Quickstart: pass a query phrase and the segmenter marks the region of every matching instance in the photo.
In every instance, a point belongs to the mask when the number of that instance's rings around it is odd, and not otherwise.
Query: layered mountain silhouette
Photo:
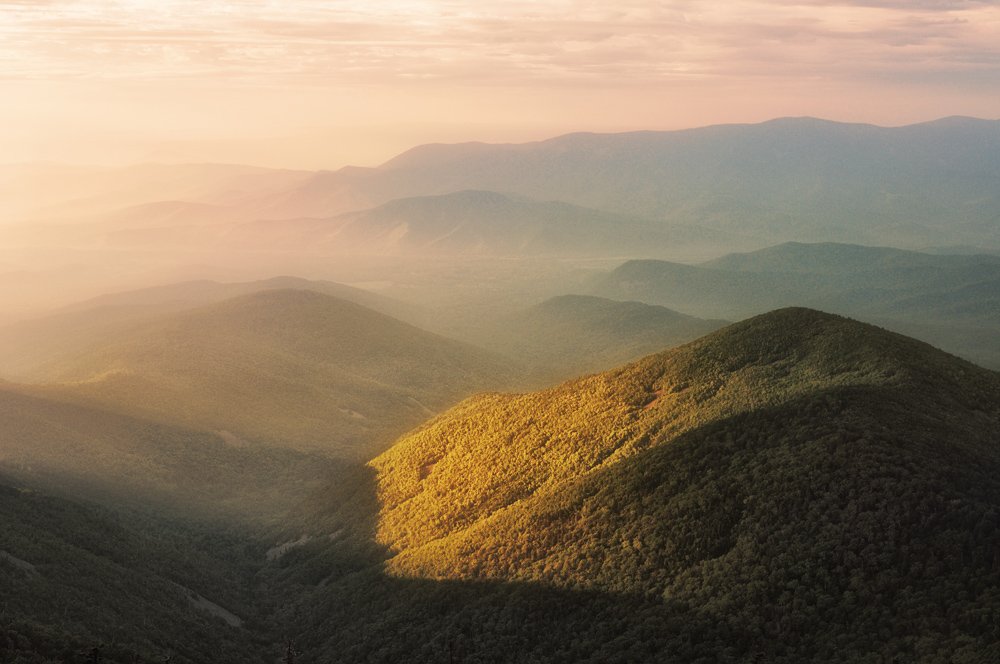
[[[985,252],[1000,252],[997,230],[1000,130],[997,122],[957,117],[896,129],[804,118],[788,118],[759,124],[716,126],[684,131],[568,135],[534,143],[510,145],[467,144],[418,146],[378,167],[305,172],[221,165],[145,165],[122,169],[90,169],[29,166],[0,168],[4,236],[0,264],[12,266],[0,274],[0,319],[35,316],[44,309],[124,288],[195,278],[247,280],[285,273],[344,278],[330,266],[362,255],[425,260],[442,257],[565,258],[651,258],[696,261],[791,240]]]
[[[809,118],[789,118],[751,125],[724,125],[682,131],[615,134],[573,134],[535,143],[505,145],[471,144],[419,146],[374,169],[350,169],[320,174],[280,197],[291,213],[271,216],[323,216],[413,196],[446,194],[467,189],[508,192],[541,200],[553,200],[660,221],[689,224],[769,239],[830,240],[915,247],[961,243],[998,247],[994,216],[1000,203],[994,186],[1000,173],[1000,122],[958,117],[898,128],[831,122]]]
[[[512,251],[590,250],[602,239],[614,241],[610,248],[639,247],[647,256],[654,248],[637,238],[665,242],[660,249],[712,240],[716,249],[730,250],[784,240],[856,242],[910,247],[965,245],[1000,249],[994,220],[1000,203],[994,185],[1000,173],[1000,123],[960,117],[896,128],[839,123],[809,118],[788,118],[752,125],[722,125],[682,131],[566,135],[535,143],[419,145],[376,168],[350,168],[312,173],[220,165],[147,165],[123,169],[80,169],[67,173],[27,167],[0,172],[0,183],[13,194],[46,186],[50,210],[35,210],[33,218],[61,224],[65,232],[77,233],[66,224],[86,219],[116,246],[218,243],[218,224],[237,224],[230,237],[246,243],[265,236],[280,239],[286,247],[305,237],[329,241],[338,231],[373,249],[452,251],[459,246],[489,252]],[[604,229],[608,221],[632,228],[623,238],[609,237]],[[240,225],[255,220],[286,220],[284,232],[274,222]],[[410,224],[404,241],[397,236],[403,224]],[[566,245],[553,244],[552,234],[561,234]]]
[[[1000,259],[991,255],[940,255],[894,249],[832,243],[808,244],[788,243],[755,252],[726,256],[697,266],[660,261],[629,261],[592,283],[592,293],[619,299],[629,298],[674,308],[700,316],[737,318],[788,305],[807,305],[859,317],[909,333],[990,366],[1000,366],[1000,347],[996,335],[1000,328]]]
[[[560,202],[542,201],[490,191],[462,191],[434,196],[423,196],[394,200],[370,209],[323,219],[285,219],[252,222],[235,228],[224,240],[236,246],[255,246],[341,253],[420,255],[542,256],[663,256],[685,251],[705,252],[713,247],[741,245],[740,238],[702,228],[675,224],[651,224],[649,220],[596,210]]]

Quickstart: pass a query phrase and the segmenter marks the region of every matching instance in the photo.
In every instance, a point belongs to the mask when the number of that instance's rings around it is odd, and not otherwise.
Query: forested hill
[[[984,371],[916,341],[842,318],[804,309],[786,309],[733,325],[693,343],[610,372],[564,384],[550,391],[524,395],[488,395],[466,402],[399,443],[372,463],[378,471],[382,509],[381,536],[391,546],[408,546],[428,540],[497,507],[650,449],[699,427],[744,413],[783,407],[793,401],[836,392],[883,392],[919,404],[934,395],[930,413],[951,406],[959,411],[973,409],[997,415],[1000,404],[1000,384],[995,373]],[[436,500],[438,481],[448,482],[455,477],[468,478],[449,493],[450,500]],[[411,521],[404,515],[426,504],[433,512]],[[407,524],[397,536],[392,524],[401,520]],[[943,422],[954,419],[948,412],[940,412]],[[421,469],[430,466],[426,479],[420,480]]]
[[[727,321],[696,318],[667,308],[633,301],[618,301],[586,295],[561,295],[546,300],[527,309],[502,318],[493,325],[487,326],[474,340],[484,347],[497,350],[528,365],[539,386],[548,385],[573,377],[608,369],[649,354],[690,341],[721,327]]]
[[[204,430],[229,432],[246,441],[316,451],[333,456],[367,459],[424,418],[477,391],[508,386],[511,374],[499,359],[486,352],[425,331],[352,302],[311,291],[284,289],[254,293],[166,316],[89,347],[70,360],[47,366],[48,384],[37,389],[46,396],[95,406],[136,417]]]
[[[388,560],[359,574],[328,573],[320,587],[303,590],[315,619],[298,624],[301,640],[317,661],[430,661],[456,651],[468,662],[749,661],[995,661],[1000,626],[1000,377],[912,339],[839,317],[805,309],[785,309],[733,325],[685,346],[540,393],[472,398],[413,433],[371,463],[378,512],[359,524],[357,509],[340,509],[343,526],[371,527]]]

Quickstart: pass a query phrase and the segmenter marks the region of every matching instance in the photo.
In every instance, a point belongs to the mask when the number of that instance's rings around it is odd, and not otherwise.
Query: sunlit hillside
[[[455,641],[471,661],[585,661],[761,659],[787,661],[881,658],[936,662],[944,655],[976,661],[997,646],[992,607],[1000,597],[1000,569],[996,566],[1000,456],[994,434],[1000,424],[1000,378],[909,338],[838,317],[803,309],[786,309],[737,324],[676,350],[654,355],[626,367],[533,394],[473,398],[408,436],[371,463],[378,513],[362,519],[357,508],[333,513],[341,528],[370,529],[384,549],[367,575],[332,576],[309,595],[322,608],[301,636],[322,657],[343,656],[387,662],[413,649],[429,659]],[[376,612],[341,601],[364,589]],[[308,567],[306,553],[287,564]],[[313,555],[337,556],[320,546]]]

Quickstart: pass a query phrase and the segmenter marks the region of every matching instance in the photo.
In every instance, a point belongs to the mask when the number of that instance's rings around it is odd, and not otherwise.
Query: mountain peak
[[[911,358],[925,353],[962,361],[919,341],[853,319],[805,307],[787,307],[756,316],[726,327],[691,344],[689,353],[699,358],[725,356],[727,365],[732,368],[754,364],[765,366],[771,362],[813,362],[813,368],[826,367],[831,375],[848,370],[866,370],[894,359]]]
[[[797,272],[831,274],[854,274],[888,268],[911,268],[917,266],[956,264],[969,264],[973,262],[1000,263],[996,257],[975,254],[962,256],[934,255],[916,251],[888,247],[832,242],[805,243],[801,242],[787,242],[750,252],[729,254],[702,264],[703,267],[750,272]]]
[[[971,128],[995,126],[1000,125],[1000,123],[996,120],[959,115],[952,115],[922,123],[913,124],[908,127],[917,127],[921,126],[928,127],[953,128]]]
[[[466,402],[407,437],[371,463],[385,479],[379,492],[385,499],[381,529],[384,541],[393,546],[413,547],[442,536],[457,524],[471,523],[522,498],[636,454],[712,422],[725,421],[740,413],[774,411],[828,394],[857,394],[916,395],[946,408],[956,405],[995,413],[1000,384],[996,375],[913,339],[843,317],[799,306],[773,311],[723,328],[681,347],[653,355],[620,368],[568,382],[548,390],[525,395],[491,395]],[[487,484],[470,480],[456,490],[462,498],[444,506],[436,498],[443,482],[475,477],[488,467],[493,475]],[[437,517],[417,526],[404,524],[413,510],[435,511]],[[421,477],[420,467],[432,467],[443,476]],[[521,459],[532,459],[527,469]]]
[[[853,388],[907,390],[933,389],[970,404],[976,403],[988,410],[992,408],[983,397],[987,390],[997,391],[1000,387],[997,375],[921,341],[852,319],[803,307],[790,307],[769,312],[731,325],[678,349],[649,359],[649,367],[666,376],[671,384],[696,383],[711,384],[728,399],[761,403],[775,399],[782,400],[807,390]]]

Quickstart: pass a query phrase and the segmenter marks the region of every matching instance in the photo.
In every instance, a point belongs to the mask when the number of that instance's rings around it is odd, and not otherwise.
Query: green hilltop
[[[370,490],[377,504],[355,487],[340,509],[327,510],[330,527],[372,534],[382,550],[369,563],[335,571],[349,545],[308,548],[287,562],[286,575],[328,561],[321,586],[301,589],[317,616],[299,635],[321,661],[423,661],[461,650],[467,661],[947,661],[988,661],[997,644],[996,618],[1000,605],[1000,448],[1000,377],[917,341],[843,318],[806,309],[785,309],[737,323],[686,346],[534,394],[477,396],[431,421],[371,462]]]

